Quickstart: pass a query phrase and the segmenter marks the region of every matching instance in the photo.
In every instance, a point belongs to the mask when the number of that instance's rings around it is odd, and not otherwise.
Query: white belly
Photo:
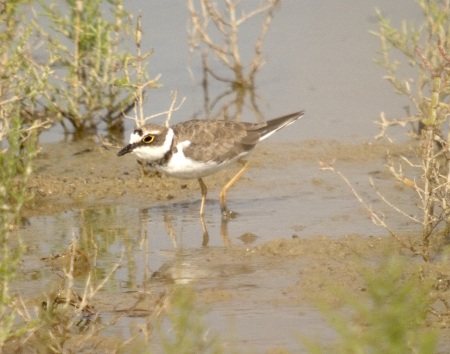
[[[192,160],[184,156],[176,156],[180,154],[178,153],[173,155],[168,164],[164,166],[156,166],[157,170],[169,176],[170,176],[182,179],[190,179],[204,177],[214,173],[222,169],[230,164],[235,161],[228,161],[220,165],[213,161],[205,162],[200,162]]]
[[[193,160],[185,156],[183,151],[183,147],[188,146],[190,142],[186,141],[177,145],[177,152],[173,155],[166,165],[160,166],[155,166],[157,170],[166,175],[182,179],[190,179],[204,177],[214,173],[235,162],[239,157],[219,164],[214,161],[201,162]]]

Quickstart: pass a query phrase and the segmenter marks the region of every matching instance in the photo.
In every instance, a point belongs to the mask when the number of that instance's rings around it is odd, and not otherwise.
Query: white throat
[[[146,161],[151,162],[158,160],[164,157],[164,156],[171,148],[172,143],[174,136],[173,128],[168,128],[168,130],[163,144],[158,146],[152,145],[153,144],[139,146],[134,149],[133,152],[138,158]],[[130,138],[130,144],[138,142],[143,138],[138,133],[133,133]]]

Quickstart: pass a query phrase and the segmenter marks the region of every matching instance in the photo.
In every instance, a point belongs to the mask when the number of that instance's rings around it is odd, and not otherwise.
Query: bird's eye
[[[144,143],[149,144],[152,142],[153,142],[153,141],[155,137],[152,135],[146,135],[142,140]]]

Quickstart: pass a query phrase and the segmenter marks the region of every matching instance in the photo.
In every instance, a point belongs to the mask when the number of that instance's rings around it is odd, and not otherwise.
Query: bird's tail
[[[304,111],[297,112],[267,121],[264,125],[255,125],[255,129],[252,130],[259,133],[260,137],[259,141],[263,140],[270,136],[276,132],[280,129],[291,124],[304,115]]]

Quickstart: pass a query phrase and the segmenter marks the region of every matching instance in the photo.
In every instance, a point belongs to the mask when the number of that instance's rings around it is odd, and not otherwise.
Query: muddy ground
[[[159,176],[145,177],[134,158],[129,156],[118,158],[116,155],[120,147],[93,141],[81,141],[77,142],[66,142],[43,145],[34,166],[34,171],[29,186],[35,197],[27,206],[26,215],[50,214],[62,210],[74,208],[81,204],[86,205],[104,204],[119,202],[140,204],[143,200],[147,202],[165,200],[182,200],[198,189],[198,181],[180,180]],[[294,159],[312,163],[318,168],[318,161],[332,163],[337,160],[341,162],[349,162],[354,164],[374,162],[375,169],[379,167],[379,161],[384,161],[388,150],[392,156],[405,155],[409,156],[413,154],[410,146],[400,146],[384,143],[372,143],[353,145],[344,145],[334,141],[308,141],[298,144],[276,144],[259,146],[251,156],[251,167],[267,164],[274,166],[286,164]],[[236,173],[236,169],[229,168],[206,179],[209,189],[222,186]],[[321,184],[321,179],[301,182],[308,183]],[[383,174],[387,171],[377,171]]]
[[[244,302],[254,303],[258,306],[273,306],[275,314],[282,308],[304,306],[312,309],[321,301],[331,304],[338,311],[344,300],[332,290],[335,285],[345,290],[349,297],[361,297],[365,295],[366,286],[361,276],[361,267],[376,265],[387,254],[395,253],[404,257],[412,264],[418,264],[432,277],[437,279],[439,274],[450,274],[450,266],[446,263],[422,264],[419,257],[413,257],[408,250],[403,249],[389,236],[373,236],[369,234],[351,234],[337,238],[325,235],[304,238],[289,234],[270,241],[252,245],[234,246],[220,250],[211,250],[192,257],[201,269],[204,264],[212,270],[208,277],[214,282],[214,261],[222,270],[225,264],[232,274],[245,273],[250,267],[258,284],[252,292],[203,282],[198,285],[198,302],[212,306],[230,306]],[[93,141],[65,142],[43,145],[41,152],[35,163],[35,171],[28,186],[36,197],[24,207],[23,216],[30,217],[54,214],[88,205],[92,207],[119,203],[137,206],[141,203],[149,204],[153,201],[178,201],[188,199],[194,193],[199,193],[197,181],[183,181],[161,176],[144,176],[133,158],[119,158],[115,155],[119,148]],[[398,146],[382,142],[364,144],[344,145],[334,141],[307,141],[300,144],[269,144],[259,147],[251,157],[251,164],[257,168],[259,164],[285,164],[295,158],[317,168],[319,160],[329,163],[337,160],[354,166],[357,171],[359,164],[373,163],[374,169],[370,172],[387,180],[391,178],[384,167],[387,149],[394,156],[404,155],[413,157],[414,153],[409,145]],[[125,294],[121,293],[98,299],[96,303],[97,311],[117,311],[138,298],[138,294]],[[222,172],[206,179],[209,189],[221,186],[236,172],[232,170]],[[262,346],[268,353],[285,353],[286,346],[273,342]],[[323,187],[324,195],[330,186],[328,178],[312,177],[307,183]],[[442,326],[441,346],[445,348],[448,341],[446,326]],[[403,236],[417,243],[417,234]],[[158,275],[166,279],[171,277],[170,271],[164,274],[164,270]],[[158,299],[157,292],[155,296],[144,300],[156,303]],[[86,343],[72,344],[74,348],[81,349]],[[334,337],[334,331],[324,330],[330,332],[324,341]],[[330,178],[338,185],[342,185],[342,181],[335,177]],[[275,281],[281,273],[284,279],[280,282]],[[415,265],[410,272],[418,270]]]

